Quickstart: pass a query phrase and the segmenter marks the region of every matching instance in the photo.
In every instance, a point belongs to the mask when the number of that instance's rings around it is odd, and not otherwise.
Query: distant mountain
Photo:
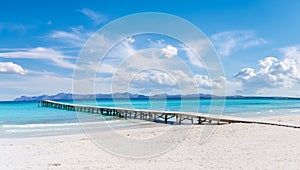
[[[97,99],[110,99],[114,98],[119,99],[133,98],[142,99],[148,98],[148,96],[141,95],[137,94],[125,93],[105,94],[89,94],[83,95],[79,94],[63,93],[59,93],[55,95],[49,95],[33,96],[27,97],[29,96],[22,96],[18,98],[14,99],[14,101],[29,101],[48,100],[67,100],[78,99],[82,100],[87,99],[92,99],[96,98]]]
[[[14,99],[14,101],[30,101],[47,100],[69,100],[73,99],[73,95],[70,93],[57,93],[59,94],[49,96],[49,95],[34,96],[30,97],[26,96],[22,96],[18,98]]]
[[[149,99],[147,98],[156,99],[160,99],[164,98],[171,99],[190,98],[211,98],[212,96],[208,94],[202,94],[186,95],[180,96],[182,95],[174,95],[162,94],[151,96],[147,96],[139,94],[134,94],[126,92],[122,93],[106,94],[89,94],[83,95],[67,93],[59,93],[55,95],[51,95],[31,96],[22,96],[18,98],[14,99],[14,101],[29,101],[48,100],[65,100],[80,99],[84,100],[85,99],[95,99],[93,98],[100,99],[113,99],[111,98],[118,99],[129,99],[127,98],[134,99]]]
[[[176,95],[160,94],[151,96],[147,96],[139,94],[134,94],[126,92],[122,93],[106,94],[89,94],[83,95],[79,94],[63,93],[59,93],[55,95],[46,95],[27,97],[29,96],[22,96],[18,98],[17,98],[13,101],[28,101],[49,100],[71,100],[76,99],[80,100],[91,99],[113,99],[111,98],[118,99],[129,99],[127,98],[134,99],[185,99],[193,99],[191,98],[197,99],[195,98],[204,99],[218,98],[235,99],[298,99],[300,98],[286,97],[274,97],[252,96],[240,96],[242,95],[228,96],[223,97],[221,96],[216,96],[209,94],[200,94]]]

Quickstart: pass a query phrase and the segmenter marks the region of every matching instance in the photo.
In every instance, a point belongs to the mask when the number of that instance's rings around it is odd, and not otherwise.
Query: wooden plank
[[[135,119],[138,118],[146,120],[150,120],[150,113],[152,119],[152,113],[155,121],[160,118],[164,119],[165,124],[168,120],[176,116],[176,120],[177,124],[181,124],[184,119],[188,119],[191,120],[191,123],[194,124],[193,118],[198,119],[198,124],[201,124],[207,120],[211,123],[215,121],[219,124],[220,122],[233,123],[254,123],[259,124],[279,126],[295,128],[300,128],[300,125],[290,124],[278,122],[267,121],[243,118],[230,116],[207,114],[191,112],[178,112],[166,111],[144,110],[132,109],[113,107],[91,106],[75,104],[64,103],[48,100],[38,101],[38,106],[69,110],[80,111],[86,112],[99,113],[98,111],[100,108],[100,113],[103,114],[128,118],[132,118],[131,116],[132,112],[134,114],[133,118]],[[130,116],[127,115],[130,113]]]

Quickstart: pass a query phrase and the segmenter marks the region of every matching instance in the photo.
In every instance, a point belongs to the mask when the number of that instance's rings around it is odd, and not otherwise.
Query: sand
[[[0,139],[0,148],[1,152],[0,163],[0,169],[106,169],[214,169],[300,169],[300,129],[266,125],[248,124],[228,124],[224,125],[179,125],[174,126],[169,125],[145,128],[118,130],[118,134],[131,142],[132,148],[126,150],[126,143],[118,143],[119,138],[111,132],[103,132],[88,134],[93,137],[94,141],[89,138],[85,133],[56,136],[38,137],[12,139]],[[294,123],[300,123],[300,115],[294,115],[292,116],[271,117],[263,118],[268,120]],[[159,153],[151,157],[136,159],[134,153],[148,154],[154,152],[158,148],[163,150],[170,147],[165,153]],[[109,152],[110,149],[99,147],[99,140],[103,141],[110,142],[111,146],[116,146],[116,150],[113,154]],[[207,141],[203,142],[203,132],[207,131],[208,126],[214,129]],[[138,140],[145,144],[143,151],[134,148],[135,145],[139,146]],[[129,157],[116,156],[124,152],[129,152]],[[154,140],[155,145],[146,142]]]

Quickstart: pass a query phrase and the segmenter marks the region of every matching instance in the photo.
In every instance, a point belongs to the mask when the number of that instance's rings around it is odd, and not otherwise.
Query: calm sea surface
[[[67,132],[76,133],[81,131],[80,125],[78,119],[80,116],[80,122],[86,122],[92,124],[96,121],[102,121],[104,120],[119,121],[120,127],[137,126],[128,122],[119,120],[109,117],[103,117],[96,114],[82,113],[77,113],[73,111],[60,110],[51,108],[39,107],[38,106],[37,102],[0,102],[0,137],[15,137],[32,136],[65,134]],[[120,107],[152,110],[183,111],[196,111],[204,113],[210,113],[216,111],[220,112],[222,111],[224,115],[228,115],[244,117],[255,117],[277,115],[296,114],[300,114],[300,100],[290,99],[232,99],[222,100],[216,99],[212,101],[209,99],[205,99],[195,100],[191,99],[175,100],[142,100],[132,99],[130,100],[98,100],[97,103],[87,100],[77,101],[77,103],[88,105],[95,105],[114,107]],[[64,101],[62,102],[73,103],[73,101]]]

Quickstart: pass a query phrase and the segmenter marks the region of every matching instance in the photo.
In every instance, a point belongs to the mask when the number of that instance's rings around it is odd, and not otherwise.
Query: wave
[[[101,124],[109,123],[107,124],[116,123],[127,123],[121,120],[107,120],[105,121],[96,121],[86,122],[68,123],[64,123],[56,124],[58,123],[52,124],[31,124],[13,125],[0,125],[0,127],[5,128],[16,128],[14,129],[21,128],[45,128],[58,127],[75,126],[82,126],[83,124],[86,125],[97,125],[103,123]]]
[[[5,132],[12,133],[23,133],[38,132],[52,131],[51,132],[57,131],[61,132],[69,130],[72,130],[72,128],[55,129],[54,129],[53,128],[51,129],[13,129],[5,130]]]
[[[60,124],[31,124],[15,125],[3,125],[0,127],[5,128],[40,128],[53,127],[57,127],[72,126],[80,126],[80,123],[64,123]]]

